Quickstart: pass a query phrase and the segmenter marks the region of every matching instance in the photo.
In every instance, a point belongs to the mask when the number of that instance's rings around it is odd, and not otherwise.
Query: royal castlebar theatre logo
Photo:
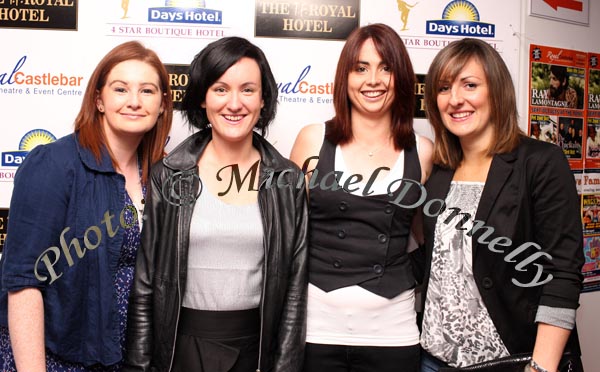
[[[464,0],[454,0],[447,4],[443,11],[441,20],[430,20],[426,22],[426,34],[453,36],[470,37],[495,37],[495,24],[485,23],[480,21],[480,15],[478,10],[471,2]]]
[[[14,151],[2,152],[2,156],[1,165],[4,167],[17,167],[21,165],[27,154],[37,146],[53,142],[57,139],[52,133],[44,129],[35,129],[26,133],[22,138],[20,142],[18,151]]]

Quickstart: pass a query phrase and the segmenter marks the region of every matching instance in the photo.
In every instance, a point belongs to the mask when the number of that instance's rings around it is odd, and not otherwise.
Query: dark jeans
[[[420,364],[420,346],[416,345],[403,347],[382,347],[360,346],[330,345],[306,343],[306,348],[304,368],[304,372],[418,372]]]
[[[421,367],[420,372],[438,372],[440,368],[449,367],[449,366],[440,360],[432,356],[424,350],[421,350]]]

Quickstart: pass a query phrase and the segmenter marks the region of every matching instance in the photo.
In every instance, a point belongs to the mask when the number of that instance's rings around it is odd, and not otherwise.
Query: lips
[[[362,91],[361,93],[367,97],[372,98],[376,98],[385,94],[385,91],[383,90],[377,90],[375,91]]]
[[[121,113],[121,115],[126,116],[132,118],[139,118],[144,117],[144,115],[132,113]]]
[[[472,112],[458,112],[450,114],[451,117],[455,119],[462,119],[470,116],[474,113]]]
[[[242,115],[223,115],[224,118],[229,121],[239,121],[243,119],[245,117]]]

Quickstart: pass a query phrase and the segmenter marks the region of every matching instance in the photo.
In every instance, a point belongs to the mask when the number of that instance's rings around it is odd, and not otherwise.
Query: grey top
[[[258,307],[262,291],[264,258],[263,229],[258,203],[243,205],[233,205],[225,203],[205,189],[196,202],[191,220],[187,283],[182,303],[184,307],[200,310],[225,311],[232,310],[244,310]]]

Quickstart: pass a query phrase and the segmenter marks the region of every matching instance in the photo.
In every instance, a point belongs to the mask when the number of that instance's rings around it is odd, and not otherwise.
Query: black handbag
[[[457,368],[448,367],[444,368],[440,368],[439,372],[519,372],[523,372],[526,365],[530,363],[532,354],[530,353],[525,353],[521,354],[516,354],[501,358],[488,361],[465,367]],[[558,369],[559,372],[583,372],[583,368],[580,357],[569,352],[565,352],[562,357]]]

